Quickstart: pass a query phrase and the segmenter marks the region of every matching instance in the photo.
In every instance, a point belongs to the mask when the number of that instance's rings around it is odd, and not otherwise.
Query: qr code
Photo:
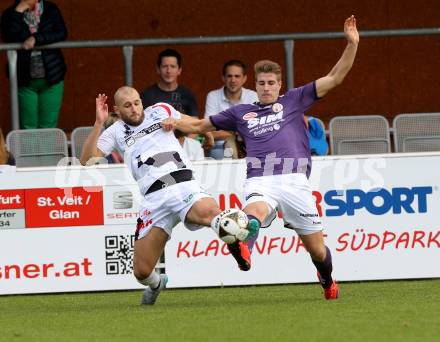
[[[107,275],[133,274],[133,253],[135,237],[133,233],[133,235],[114,235],[105,237],[106,270]]]

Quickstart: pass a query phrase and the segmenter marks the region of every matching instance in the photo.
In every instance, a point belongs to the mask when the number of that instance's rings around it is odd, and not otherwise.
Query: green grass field
[[[324,301],[318,284],[195,289],[177,289],[163,291],[153,307],[141,307],[139,303],[141,291],[42,295],[0,296],[0,341],[108,341],[326,341],[440,341],[440,279],[435,280],[341,283],[341,298],[336,301]]]

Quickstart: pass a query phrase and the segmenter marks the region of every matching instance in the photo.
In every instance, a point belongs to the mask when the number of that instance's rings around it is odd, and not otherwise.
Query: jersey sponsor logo
[[[257,118],[253,118],[248,120],[248,127],[250,130],[257,127],[258,126],[266,126],[270,125],[279,124],[279,122],[283,120],[283,113],[282,111],[276,114],[271,114]]]
[[[257,117],[258,115],[257,113],[253,112],[248,112],[250,113],[245,113],[247,114],[243,115],[242,119],[243,117],[243,120],[247,121]]]
[[[272,110],[274,113],[278,113],[282,111],[283,111],[283,105],[279,103],[276,103],[272,105]]]
[[[390,212],[394,214],[399,214],[406,213],[410,214],[427,212],[428,199],[428,195],[432,195],[434,189],[430,186],[423,186],[419,187],[398,187],[390,189],[381,188],[372,190],[366,192],[360,189],[352,189],[341,191],[331,190],[326,193],[323,198],[327,208],[325,212],[327,216],[344,216],[342,215],[352,216],[359,212],[366,211],[371,214],[376,215],[384,215]],[[316,196],[318,211],[322,212],[321,204],[322,196]]]
[[[128,209],[133,207],[133,195],[131,191],[118,191],[113,193],[113,208],[116,209]]]
[[[152,125],[139,131],[139,132],[134,135],[127,138],[125,140],[126,145],[129,146],[133,145],[136,141],[136,140],[154,132],[162,128],[160,124],[161,123],[156,123]]]

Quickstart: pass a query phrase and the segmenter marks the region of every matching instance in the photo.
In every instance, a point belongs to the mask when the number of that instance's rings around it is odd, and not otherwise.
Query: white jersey
[[[169,132],[164,131],[160,124],[163,120],[169,117],[180,119],[182,115],[167,103],[158,103],[144,109],[145,119],[139,126],[132,126],[125,123],[121,120],[116,122],[102,133],[98,140],[97,147],[106,155],[110,154],[115,148],[120,150],[123,153],[124,161],[128,166],[133,176],[138,183],[142,194],[145,194],[154,181],[174,171],[181,169],[192,169],[192,165],[184,153],[181,146],[175,137],[173,131]]]

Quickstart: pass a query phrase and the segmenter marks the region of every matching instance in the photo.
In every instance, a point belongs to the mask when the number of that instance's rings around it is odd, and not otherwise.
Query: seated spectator
[[[325,131],[321,125],[314,117],[310,116],[304,116],[308,129],[308,133],[310,149],[312,155],[320,155],[318,156],[326,155],[328,150],[328,146],[326,138],[326,134]]]
[[[22,43],[23,49],[17,52],[17,70],[18,92],[20,126],[22,129],[53,128],[57,126],[58,118],[62,103],[64,88],[64,78],[66,71],[66,65],[60,49],[35,50],[34,48],[43,45],[51,44],[65,40],[67,36],[67,30],[61,12],[55,4],[49,1],[41,0],[19,0],[4,11],[1,18],[1,38],[6,43]]]
[[[180,54],[174,49],[166,49],[159,54],[157,60],[157,72],[159,76],[159,82],[145,89],[141,94],[141,98],[144,108],[146,108],[159,102],[163,102],[172,105],[175,109],[184,114],[197,117],[199,113],[196,99],[193,93],[190,89],[178,84],[178,78],[181,74],[182,70],[182,59]]]
[[[1,128],[0,129],[0,165],[9,165],[14,166],[15,164],[15,160],[12,154],[7,150],[5,141]]]
[[[123,157],[121,155],[120,151],[116,150],[113,150],[109,155],[105,157],[107,160],[109,164],[118,163],[124,163]],[[118,114],[113,112],[110,112],[108,118],[104,124],[104,129],[106,129],[112,125],[114,123],[119,120],[120,120]]]
[[[258,102],[258,98],[256,92],[242,87],[247,80],[246,66],[241,60],[230,60],[223,65],[222,72],[222,80],[224,85],[220,88],[209,92],[206,99],[205,112],[205,117],[211,116],[227,109],[234,105],[241,104],[246,104]],[[239,154],[237,148],[236,135],[231,132],[223,131],[212,132],[216,141],[214,148],[207,155],[217,159],[222,159],[224,153],[223,148],[227,154],[232,154],[232,158],[238,158]]]
[[[189,160],[193,161],[204,160],[204,152],[202,147],[199,141],[195,139],[190,138],[187,136],[182,132],[178,130],[175,130],[174,133]]]

